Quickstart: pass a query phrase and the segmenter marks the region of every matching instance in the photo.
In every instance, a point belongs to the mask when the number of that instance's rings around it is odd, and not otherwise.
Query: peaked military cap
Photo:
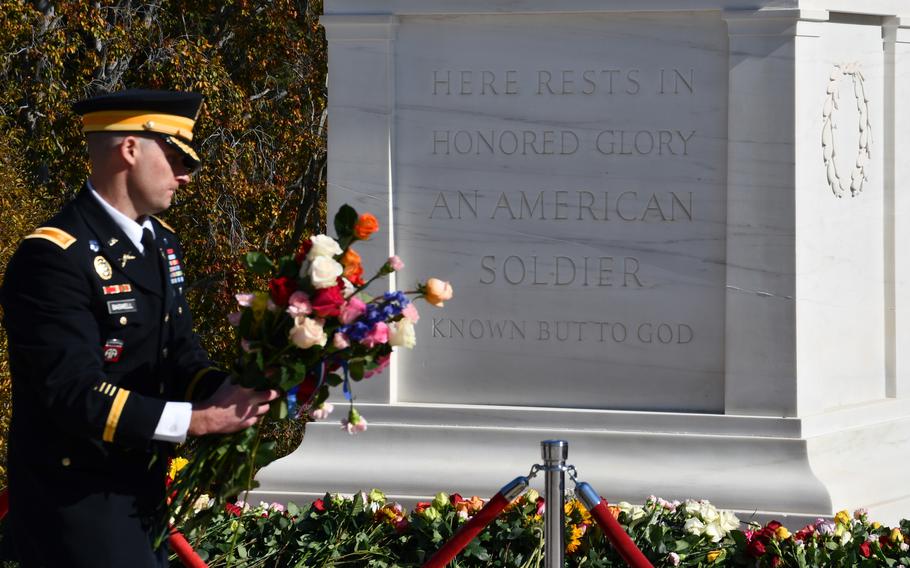
[[[201,160],[190,144],[193,137],[193,129],[201,107],[203,97],[196,93],[164,90],[130,89],[102,95],[80,101],[73,105],[73,111],[82,116],[83,132],[155,133],[183,155],[185,165],[191,172],[200,166]]]

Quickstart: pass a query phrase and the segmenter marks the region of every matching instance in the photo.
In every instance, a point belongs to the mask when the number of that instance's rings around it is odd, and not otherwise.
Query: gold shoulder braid
[[[172,233],[176,234],[176,232],[170,225],[165,222],[160,218],[154,215],[149,215],[153,218],[159,223],[166,229]]]
[[[39,238],[53,242],[61,248],[65,250],[78,240],[68,233],[60,229],[53,227],[39,227],[30,234],[23,238],[26,239]]]

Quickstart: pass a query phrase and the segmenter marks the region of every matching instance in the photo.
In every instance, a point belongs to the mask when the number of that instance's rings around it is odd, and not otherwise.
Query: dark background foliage
[[[293,249],[303,234],[317,231],[324,225],[325,163],[326,50],[323,30],[317,26],[322,0],[102,0],[26,1],[0,0],[0,270],[4,270],[20,239],[56,211],[81,188],[89,171],[79,119],[69,109],[74,101],[100,93],[132,87],[161,88],[197,91],[205,96],[204,110],[195,129],[195,145],[206,164],[163,218],[178,231],[186,251],[189,293],[198,331],[216,361],[228,361],[234,348],[226,316],[234,307],[233,293],[253,287],[240,267],[240,255],[255,248],[277,256]],[[5,334],[0,330],[0,465],[0,485],[5,485],[5,440],[10,418],[9,377]],[[279,432],[293,446],[295,432]]]

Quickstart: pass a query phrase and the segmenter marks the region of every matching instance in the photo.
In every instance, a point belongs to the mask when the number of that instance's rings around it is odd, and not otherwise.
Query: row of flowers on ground
[[[411,511],[387,500],[382,492],[377,490],[352,496],[328,495],[305,506],[260,503],[259,507],[238,502],[218,511],[207,510],[208,503],[203,498],[193,505],[198,514],[182,529],[192,545],[210,567],[309,566],[417,567],[423,563],[486,503],[480,498],[441,493],[431,502],[418,503]],[[703,501],[669,502],[652,496],[642,507],[620,502],[609,509],[655,567],[681,566],[704,567],[739,566],[776,567],[851,567],[886,566],[896,568],[910,566],[910,520],[892,528],[868,520],[866,511],[839,512],[832,521],[824,519],[792,531],[775,521],[763,526],[743,523],[734,515]],[[543,567],[544,499],[532,489],[517,500],[460,554],[452,566],[460,568],[497,566],[520,568]],[[571,498],[565,505],[566,521],[565,538],[567,567],[595,567],[625,566],[580,502]]]

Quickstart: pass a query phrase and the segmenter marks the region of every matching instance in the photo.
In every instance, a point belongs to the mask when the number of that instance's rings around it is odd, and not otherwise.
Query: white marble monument
[[[570,441],[569,462],[607,499],[640,502],[650,493],[669,498],[702,497],[747,517],[753,512],[785,518],[814,517],[864,505],[881,521],[910,515],[910,491],[904,483],[910,452],[910,5],[893,0],[326,0],[323,22],[329,43],[329,211],[346,202],[377,215],[384,230],[361,254],[376,261],[397,253],[407,265],[393,284],[403,289],[432,274],[452,282],[457,296],[440,311],[422,304],[417,349],[399,354],[389,374],[355,386],[370,431],[351,438],[332,421],[310,425],[301,449],[260,473],[261,494],[302,502],[327,491],[351,492],[378,486],[397,499],[424,497],[442,490],[488,496],[539,461],[539,441],[556,437]]]

